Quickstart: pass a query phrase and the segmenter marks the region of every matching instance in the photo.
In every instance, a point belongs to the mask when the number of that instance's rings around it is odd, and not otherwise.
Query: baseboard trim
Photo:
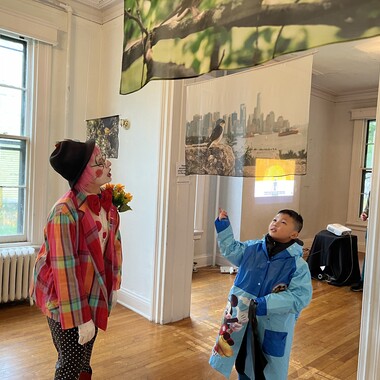
[[[150,321],[152,321],[152,317],[151,304],[148,299],[142,297],[126,289],[122,288],[118,292],[118,303],[144,317]]]

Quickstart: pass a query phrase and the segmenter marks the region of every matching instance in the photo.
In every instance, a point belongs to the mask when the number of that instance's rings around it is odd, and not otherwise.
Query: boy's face
[[[289,215],[280,213],[275,216],[272,221],[269,225],[268,230],[269,235],[276,241],[282,243],[286,243],[298,237],[298,232],[296,229],[295,224],[293,220]]]

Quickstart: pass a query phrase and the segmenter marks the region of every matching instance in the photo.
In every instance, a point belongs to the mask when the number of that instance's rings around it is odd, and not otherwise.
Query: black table
[[[350,285],[360,281],[360,271],[358,257],[357,240],[357,236],[351,235],[337,236],[326,230],[322,230],[315,236],[307,261],[312,277],[321,280],[327,280],[329,284],[337,286]],[[322,272],[321,266],[325,267]]]

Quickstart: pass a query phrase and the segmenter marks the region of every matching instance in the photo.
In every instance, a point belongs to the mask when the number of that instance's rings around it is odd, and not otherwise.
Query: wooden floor
[[[94,380],[159,380],[163,379],[176,380],[220,380],[225,378],[208,366],[208,358],[218,330],[228,291],[234,280],[234,275],[220,273],[219,268],[199,268],[193,275],[191,318],[168,325],[157,325],[118,304],[111,316],[107,332],[100,332],[95,345],[92,362]],[[296,327],[288,379],[356,380],[362,293],[352,293],[348,287],[335,287],[323,282],[313,281],[314,293],[312,303],[301,315]],[[30,307],[27,302],[19,304],[0,304],[0,380],[52,380],[56,355],[45,319],[36,307]],[[229,379],[236,380],[237,375],[234,371]]]

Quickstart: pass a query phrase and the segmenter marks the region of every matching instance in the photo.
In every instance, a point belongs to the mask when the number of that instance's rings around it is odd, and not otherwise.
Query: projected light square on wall
[[[294,196],[294,175],[290,174],[295,172],[296,160],[266,159],[256,158],[256,172],[254,196],[257,198],[264,197],[279,197]]]

